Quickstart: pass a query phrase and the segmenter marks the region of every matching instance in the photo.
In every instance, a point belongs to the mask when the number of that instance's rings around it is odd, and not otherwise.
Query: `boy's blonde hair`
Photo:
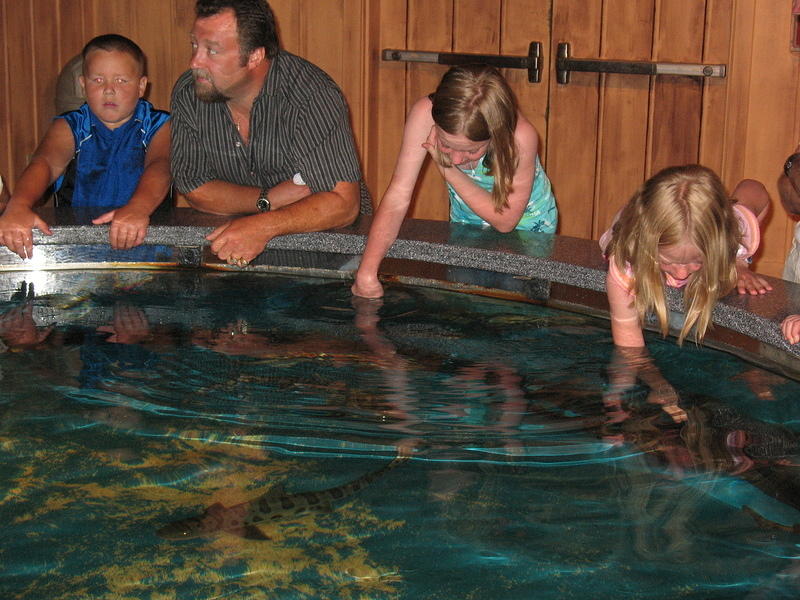
[[[433,104],[432,115],[435,123],[448,134],[465,136],[473,142],[490,141],[484,162],[495,181],[492,192],[492,198],[496,213],[509,206],[507,198],[512,189],[512,183],[518,160],[514,134],[517,122],[517,103],[512,91],[498,69],[483,65],[455,66],[446,72],[431,99]]]
[[[737,280],[736,257],[741,238],[741,232],[733,210],[734,201],[729,198],[720,179],[711,169],[698,165],[665,168],[648,180],[636,193],[623,210],[613,228],[612,238],[607,251],[623,273],[629,264],[633,274],[633,289],[636,307],[641,320],[651,311],[657,315],[662,335],[667,336],[669,324],[664,277],[659,265],[659,246],[692,243],[703,256],[703,266],[695,272],[686,286],[683,294],[685,318],[678,340],[680,345],[694,325],[696,342],[702,340],[711,322],[712,312],[717,301],[734,287]]]

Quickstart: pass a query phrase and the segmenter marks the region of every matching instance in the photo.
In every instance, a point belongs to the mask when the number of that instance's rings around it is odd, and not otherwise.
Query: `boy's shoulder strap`
[[[140,129],[142,136],[142,143],[144,147],[147,147],[151,139],[166,121],[170,119],[170,114],[166,111],[155,109],[150,102],[140,99],[135,110],[134,119],[140,122]]]
[[[92,136],[91,121],[91,113],[88,104],[84,103],[81,107],[75,110],[64,113],[55,118],[62,118],[66,120],[73,134],[75,143],[75,153],[77,154],[80,150],[81,145]]]

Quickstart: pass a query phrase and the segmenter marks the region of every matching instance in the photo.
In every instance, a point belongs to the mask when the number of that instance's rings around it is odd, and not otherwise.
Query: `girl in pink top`
[[[738,186],[731,200],[715,172],[699,165],[665,168],[646,182],[621,211],[611,229],[602,236],[600,243],[610,263],[606,285],[610,308],[613,340],[618,347],[644,347],[642,324],[647,313],[655,313],[663,336],[669,332],[669,314],[664,286],[683,288],[685,318],[678,339],[680,345],[693,327],[696,341],[701,341],[710,325],[714,304],[736,286],[739,293],[762,294],[771,289],[768,283],[750,271],[749,263],[760,242],[759,224],[768,209],[768,195],[751,193],[749,187],[757,182],[744,181]]]

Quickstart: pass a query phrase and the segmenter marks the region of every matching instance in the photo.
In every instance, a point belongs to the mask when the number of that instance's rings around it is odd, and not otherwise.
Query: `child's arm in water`
[[[144,161],[144,169],[133,195],[126,205],[106,213],[93,220],[94,224],[112,223],[109,230],[109,242],[114,249],[128,249],[141,244],[144,240],[151,215],[168,194],[171,179],[170,170],[170,122],[168,121],[161,126],[148,145]]]
[[[492,199],[492,194],[478,185],[464,172],[455,166],[445,167],[440,162],[437,147],[436,131],[432,128],[425,145],[442,175],[475,214],[488,223],[499,232],[506,233],[514,230],[518,224],[529,201],[534,180],[539,137],[534,127],[522,114],[518,114],[517,126],[513,135],[518,154],[517,167],[513,177],[511,190],[507,197],[508,207],[503,208],[502,212],[497,212]]]
[[[33,208],[41,199],[48,187],[62,174],[73,157],[75,150],[74,138],[71,129],[65,119],[55,119],[52,123],[20,178],[5,210],[0,218],[0,244],[4,245],[24,259],[31,257],[33,248],[32,237],[32,229],[36,228],[48,235],[52,233],[47,223],[34,212]]]
[[[431,101],[426,97],[417,101],[410,111],[405,124],[402,144],[392,178],[374,216],[360,265],[355,277],[355,282],[351,289],[354,295],[370,298],[377,298],[383,296],[383,289],[378,279],[378,269],[382,260],[397,237],[400,226],[408,210],[419,173],[426,155],[426,151],[423,146],[433,125],[431,113]]]
[[[639,314],[634,304],[633,297],[629,290],[612,272],[614,266],[610,265],[606,280],[606,286],[610,310],[611,324],[613,341],[616,346],[631,348],[642,348],[645,344]]]

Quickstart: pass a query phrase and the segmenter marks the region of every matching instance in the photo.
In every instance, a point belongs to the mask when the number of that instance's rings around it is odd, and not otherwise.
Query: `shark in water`
[[[265,540],[270,538],[259,529],[257,525],[302,515],[312,511],[324,512],[329,510],[333,502],[341,500],[357,492],[377,478],[410,458],[407,454],[399,454],[396,458],[381,468],[343,485],[312,492],[286,493],[282,485],[275,486],[266,493],[253,500],[228,507],[216,502],[200,515],[172,522],[159,529],[156,535],[169,540],[180,540],[201,537],[223,531],[249,539]]]

